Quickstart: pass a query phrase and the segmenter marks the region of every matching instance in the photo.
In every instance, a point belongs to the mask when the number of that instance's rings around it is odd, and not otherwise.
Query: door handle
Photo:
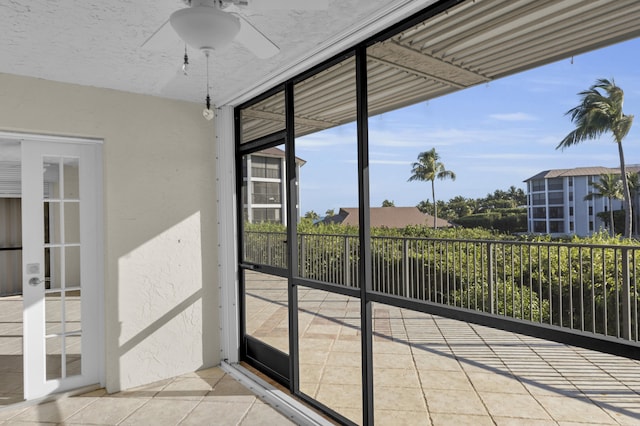
[[[29,285],[34,286],[40,285],[39,284],[44,282],[44,280],[42,280],[38,277],[33,277],[29,279]]]

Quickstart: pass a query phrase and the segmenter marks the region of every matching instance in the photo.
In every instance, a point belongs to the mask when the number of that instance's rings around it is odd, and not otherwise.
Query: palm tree
[[[433,147],[430,151],[421,152],[418,156],[418,161],[413,163],[411,172],[412,174],[408,181],[420,181],[424,182],[431,181],[432,198],[434,206],[434,229],[437,228],[437,203],[435,197],[435,184],[434,182],[436,178],[443,180],[449,178],[454,181],[456,177],[454,172],[445,169],[445,167],[443,163],[439,161],[440,157]]]
[[[627,181],[629,188],[632,207],[636,205],[636,198],[640,189],[640,175],[636,172],[627,172]],[[636,230],[637,234],[638,225],[637,220],[638,216],[636,212],[633,212],[632,225],[632,229]]]
[[[599,192],[592,193],[592,191],[583,198],[586,200],[590,200],[596,197],[605,197],[608,199],[609,211],[609,224],[610,234],[613,238],[615,236],[613,206],[613,199],[623,199],[623,185],[619,175],[607,174],[601,174],[599,182],[592,182],[591,186]]]
[[[587,90],[579,93],[581,100],[579,105],[569,110],[567,114],[571,116],[571,121],[577,126],[558,145],[555,149],[563,149],[587,140],[597,139],[605,133],[610,132],[618,148],[625,214],[625,237],[630,238],[632,233],[632,222],[631,199],[627,179],[622,142],[629,132],[633,121],[633,115],[625,115],[622,110],[623,106],[624,94],[623,90],[615,84],[614,80],[600,79]]]

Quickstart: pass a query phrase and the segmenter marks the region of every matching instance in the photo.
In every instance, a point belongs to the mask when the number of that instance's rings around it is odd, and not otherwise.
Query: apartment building
[[[244,217],[251,223],[257,223],[266,222],[287,224],[286,199],[287,194],[286,183],[285,152],[277,147],[272,147],[244,157],[243,162],[243,200],[245,212]],[[300,167],[305,164],[304,160],[296,158],[296,176],[299,176]],[[247,192],[251,194],[247,198]]]
[[[610,206],[607,197],[595,196],[585,199],[589,193],[597,193],[592,184],[600,181],[601,175],[614,174],[619,174],[619,168],[595,167],[580,167],[571,169],[557,169],[543,171],[525,180],[527,187],[527,200],[528,232],[556,235],[570,235],[587,236],[601,230],[608,229],[606,222],[599,217],[599,213],[622,209],[623,200],[614,200]],[[627,172],[640,172],[640,165],[627,166]],[[634,210],[638,210],[638,200],[634,198]],[[634,212],[634,222],[636,216]]]

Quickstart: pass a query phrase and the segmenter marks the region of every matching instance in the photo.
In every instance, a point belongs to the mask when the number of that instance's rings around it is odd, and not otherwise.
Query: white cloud
[[[538,118],[533,115],[522,112],[516,112],[514,113],[491,114],[490,117],[491,118],[502,121],[536,121]]]

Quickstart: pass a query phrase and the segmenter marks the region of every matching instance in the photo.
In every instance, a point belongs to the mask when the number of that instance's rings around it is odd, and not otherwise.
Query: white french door
[[[100,271],[98,255],[99,229],[98,213],[99,177],[99,148],[96,144],[82,143],[49,142],[22,140],[22,205],[24,332],[24,393],[27,400],[96,383],[100,381],[100,332],[99,305]]]

